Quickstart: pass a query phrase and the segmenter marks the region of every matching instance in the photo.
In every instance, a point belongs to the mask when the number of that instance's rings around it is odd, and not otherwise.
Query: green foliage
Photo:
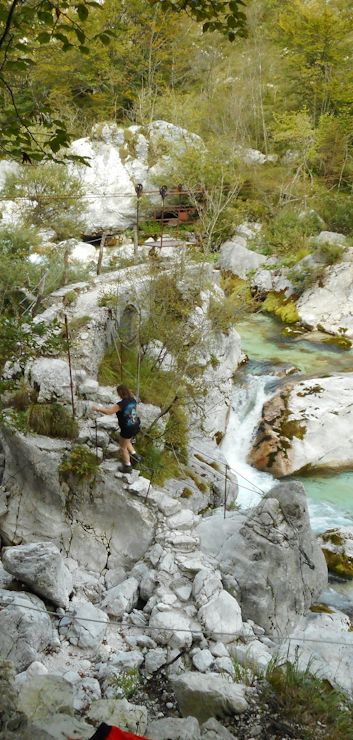
[[[182,402],[176,401],[172,406],[169,412],[169,416],[164,435],[164,440],[167,447],[171,447],[178,459],[182,463],[187,463],[188,455],[187,447],[189,426],[188,425],[188,417]]]
[[[344,251],[344,247],[337,244],[328,243],[324,243],[319,246],[316,252],[317,258],[321,261],[326,265],[332,265],[339,261],[343,255]]]
[[[327,682],[312,675],[312,669],[316,667],[309,665],[306,671],[300,671],[297,665],[288,663],[282,666],[272,662],[267,669],[266,678],[270,688],[264,691],[265,701],[270,699],[272,690],[277,709],[285,713],[289,720],[293,720],[300,723],[303,733],[301,737],[306,740],[316,740],[318,736],[318,722],[323,727],[325,740],[348,740],[352,737],[353,715],[353,703],[345,694],[334,688]]]
[[[86,35],[83,25],[93,8],[100,8],[99,3],[83,0],[58,0],[54,7],[50,0],[39,0],[37,4],[17,2],[8,3],[3,0],[0,4],[0,86],[2,98],[0,146],[3,152],[26,162],[56,157],[60,149],[69,145],[70,137],[64,121],[55,115],[48,95],[36,95],[29,82],[34,73],[38,59],[41,55],[41,47],[59,48],[65,52],[69,49],[76,49],[81,55],[89,52]],[[97,35],[97,40],[104,44],[110,41],[112,33],[109,28]]]
[[[112,309],[116,309],[118,305],[119,301],[117,291],[113,289],[104,291],[99,297],[98,300],[98,307],[106,307]]]
[[[130,669],[125,671],[124,671],[118,675],[112,675],[109,680],[109,684],[113,689],[116,699],[124,698],[128,700],[131,699],[139,687],[140,683],[140,675],[138,669]]]
[[[96,476],[99,466],[99,462],[94,454],[84,445],[79,445],[73,447],[68,458],[61,463],[59,467],[59,471],[64,479],[68,479],[72,478],[77,481],[81,482],[86,481],[92,481]]]
[[[56,233],[59,241],[72,237],[79,236],[82,228],[85,204],[82,198],[83,194],[83,188],[80,179],[68,173],[67,167],[53,163],[48,163],[20,169],[19,174],[11,174],[7,176],[5,184],[5,192],[8,197],[23,197],[23,214],[29,223],[41,228],[50,226]]]
[[[261,231],[256,240],[261,251],[267,254],[272,254],[282,256],[295,254],[308,248],[308,237],[315,233],[316,229],[315,223],[309,219],[300,218],[297,212],[289,208],[283,208],[273,215],[271,219]]]
[[[28,413],[28,423],[31,430],[38,434],[56,438],[67,439],[75,439],[78,434],[78,426],[77,421],[73,418],[71,413],[64,407],[57,403],[47,404],[37,404],[30,405]]]
[[[162,8],[171,9],[177,12],[185,9],[197,21],[203,23],[203,31],[217,31],[227,36],[230,41],[233,41],[237,35],[246,35],[246,17],[243,8],[244,3],[240,0],[207,0],[200,0],[196,3],[192,0],[182,0],[178,3],[173,0],[164,0]],[[159,0],[150,0],[153,5]]]
[[[318,209],[329,230],[339,232],[349,236],[353,235],[353,200],[350,193],[336,192],[330,192],[322,195],[318,204]]]
[[[299,295],[311,287],[316,284],[320,284],[324,274],[325,268],[324,264],[317,264],[313,265],[308,263],[298,265],[288,272],[288,277],[295,287],[297,295]]]
[[[299,322],[299,317],[295,303],[291,300],[286,298],[282,293],[278,293],[270,292],[266,298],[262,305],[262,310],[269,313],[273,314],[283,322],[289,324]]]
[[[161,485],[167,480],[171,478],[177,478],[184,477],[183,469],[175,455],[172,451],[166,449],[162,449],[155,444],[154,437],[152,433],[146,434],[140,433],[137,438],[136,444],[136,448],[143,459],[142,463],[140,467],[144,476],[154,484]]]
[[[136,348],[126,347],[122,343],[118,343],[116,348],[113,344],[106,351],[100,363],[98,371],[98,379],[101,384],[115,386],[121,382],[133,388],[137,386],[138,355]],[[145,355],[142,359],[140,365],[140,398],[143,403],[149,403],[157,405],[166,404],[174,397],[176,378],[174,374],[157,367],[153,359]]]

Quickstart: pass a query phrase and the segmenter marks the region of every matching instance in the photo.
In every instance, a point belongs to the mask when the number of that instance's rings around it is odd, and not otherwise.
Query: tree
[[[62,116],[55,116],[49,97],[37,97],[34,89],[28,84],[38,61],[41,47],[55,50],[59,48],[66,52],[74,49],[81,55],[89,55],[91,43],[97,41],[104,45],[109,44],[113,36],[119,33],[119,26],[112,27],[111,22],[91,39],[87,36],[85,24],[92,9],[99,11],[102,7],[98,0],[58,0],[40,0],[36,3],[13,0],[0,0],[0,89],[2,100],[0,150],[6,155],[28,162],[50,157],[56,159],[61,151],[69,146],[70,136]],[[219,31],[232,40],[237,33],[245,33],[245,16],[242,10],[243,0],[204,0],[196,3],[191,0],[164,0],[159,4],[164,11],[186,12],[195,20],[203,23],[203,31]],[[151,5],[157,5],[157,0],[148,0]],[[61,155],[61,160],[67,155]]]

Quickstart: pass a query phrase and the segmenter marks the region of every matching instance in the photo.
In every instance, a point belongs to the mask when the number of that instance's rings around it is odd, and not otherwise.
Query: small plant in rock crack
[[[113,690],[116,699],[123,698],[130,699],[134,695],[138,688],[140,683],[140,675],[138,669],[130,669],[118,675],[115,675],[110,678],[110,685]]]

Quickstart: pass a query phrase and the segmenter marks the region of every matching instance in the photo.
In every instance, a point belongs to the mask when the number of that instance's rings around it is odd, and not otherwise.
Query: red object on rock
[[[109,726],[104,723],[100,725],[100,726],[90,740],[149,740],[142,736],[133,734],[115,727]]]

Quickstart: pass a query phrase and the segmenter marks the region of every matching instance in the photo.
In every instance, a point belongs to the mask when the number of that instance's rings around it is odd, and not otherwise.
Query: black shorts
[[[120,436],[122,439],[126,439],[129,440],[136,436],[136,432],[130,432],[127,430],[125,430],[120,432]]]

